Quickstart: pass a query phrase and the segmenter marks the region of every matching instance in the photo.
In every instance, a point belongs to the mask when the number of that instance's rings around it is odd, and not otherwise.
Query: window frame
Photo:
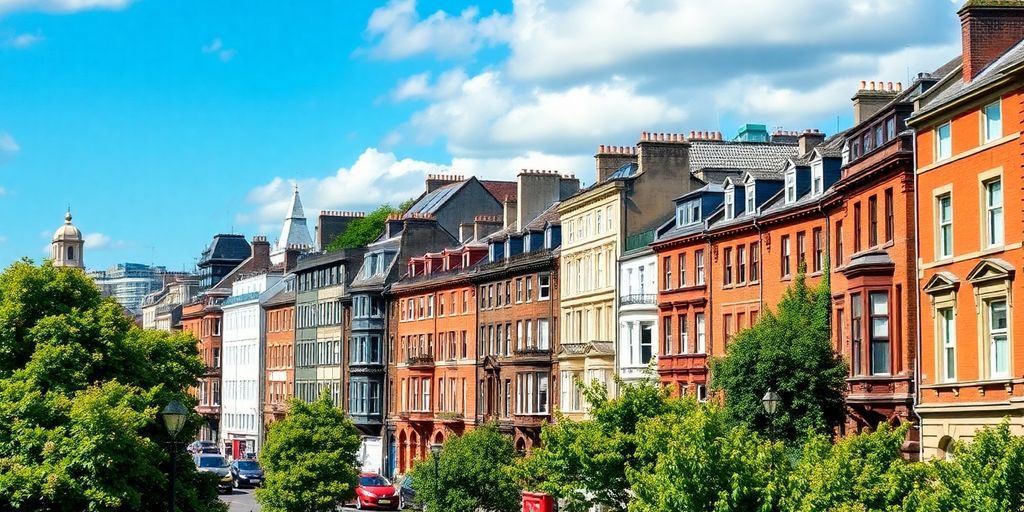
[[[984,215],[983,219],[985,248],[1002,247],[1005,243],[1005,204],[1004,189],[1001,175],[982,181],[982,196],[984,208]],[[992,186],[998,186],[998,204],[994,204]]]
[[[990,143],[1003,137],[1001,107],[1001,98],[981,107],[981,128],[982,144]],[[997,131],[989,131],[992,127],[990,117],[989,109],[994,107],[998,117],[996,120]]]
[[[951,190],[935,195],[936,245],[936,259],[940,260],[952,258],[955,252],[954,242],[953,209],[952,195]],[[944,218],[944,201],[948,203],[948,218]]]
[[[946,160],[952,157],[952,126],[950,121],[937,125],[934,129],[934,160],[937,162]],[[942,136],[945,131],[945,137]]]

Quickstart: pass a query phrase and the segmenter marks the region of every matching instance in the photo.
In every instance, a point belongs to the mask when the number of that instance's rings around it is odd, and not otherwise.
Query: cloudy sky
[[[440,172],[511,179],[520,168],[559,169],[593,183],[593,153],[599,144],[632,145],[641,131],[679,132],[720,130],[729,136],[747,121],[790,130],[817,128],[830,134],[851,124],[850,99],[860,80],[900,81],[935,68],[960,53],[956,3],[945,0],[527,0],[484,2],[393,0],[381,3],[323,0],[239,3],[205,0],[0,0],[0,266],[24,255],[38,260],[70,203],[76,223],[88,236],[86,264],[93,269],[124,261],[162,264],[175,269],[189,268],[215,232],[278,235],[293,182],[298,184],[310,218],[320,209],[357,210],[414,196],[422,190],[424,174]]]

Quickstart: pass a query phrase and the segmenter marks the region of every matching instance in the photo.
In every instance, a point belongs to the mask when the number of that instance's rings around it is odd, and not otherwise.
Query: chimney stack
[[[505,196],[503,203],[503,212],[502,221],[504,226],[508,227],[514,224],[517,220],[518,206],[517,200],[509,196]]]
[[[637,162],[637,149],[634,145],[625,147],[621,146],[600,145],[595,156],[597,176],[597,182],[601,182],[625,164]]]
[[[365,212],[324,210],[318,217],[315,229],[315,242],[318,248],[323,248],[333,242],[336,237],[343,233],[350,223],[359,218],[365,217]]]
[[[961,20],[962,31],[963,76],[964,82],[970,82],[989,65],[1024,38],[1024,0],[968,0],[958,12]]]
[[[385,232],[386,238],[391,238],[398,235],[403,229],[404,224],[402,219],[403,215],[398,213],[393,213],[388,216],[385,227]]]
[[[880,110],[897,96],[902,91],[902,86],[898,81],[894,87],[893,82],[871,81],[867,82],[862,79],[858,92],[852,97],[853,103],[854,124],[856,125],[869,118]]]
[[[465,180],[465,176],[459,175],[437,174],[428,174],[426,181],[426,192],[429,193],[449,184],[460,182]]]
[[[825,134],[816,129],[807,129],[798,136],[798,154],[802,156],[807,154],[817,146],[823,142],[825,138]]]
[[[271,267],[270,254],[270,245],[265,236],[259,235],[253,237],[252,244],[252,264],[249,269],[262,269]]]

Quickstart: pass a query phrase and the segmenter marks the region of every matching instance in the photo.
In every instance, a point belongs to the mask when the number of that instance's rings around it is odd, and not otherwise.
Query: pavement
[[[231,494],[220,495],[221,500],[229,504],[229,512],[259,512],[261,509],[255,498],[254,489],[234,489]],[[346,512],[357,510],[353,508],[343,507],[338,510]]]

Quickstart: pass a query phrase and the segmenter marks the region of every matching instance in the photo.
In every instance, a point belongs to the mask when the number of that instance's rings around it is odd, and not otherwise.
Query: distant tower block
[[[54,266],[65,267],[84,268],[83,254],[84,240],[80,230],[72,224],[72,215],[69,207],[65,216],[65,222],[55,231],[51,243],[51,256]]]

